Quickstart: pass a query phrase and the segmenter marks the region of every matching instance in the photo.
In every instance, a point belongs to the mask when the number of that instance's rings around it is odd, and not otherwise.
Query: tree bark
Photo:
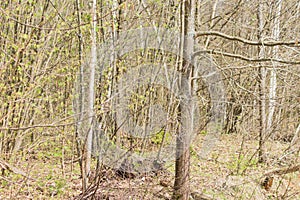
[[[267,126],[267,130],[270,135],[272,131],[272,129],[271,131],[273,121],[273,117],[275,109],[276,100],[276,96],[277,80],[276,66],[273,66],[273,69],[271,69],[270,79],[269,94],[269,110]],[[282,3],[282,0],[278,0],[277,2],[276,0],[276,6],[275,6],[277,9],[275,15],[273,31],[273,38],[275,41],[279,39],[280,29],[280,19]],[[273,57],[276,59],[278,59],[278,54],[279,46],[274,46],[273,49]]]
[[[91,163],[92,139],[93,141],[93,124],[94,112],[94,108],[95,78],[95,70],[97,62],[96,40],[96,36],[97,16],[96,9],[97,4],[97,0],[93,0],[92,9],[92,20],[91,41],[91,59],[89,67],[89,78],[88,99],[88,126],[89,124],[88,132],[86,138],[83,156],[83,169],[82,173],[83,177],[82,182],[83,191],[85,191],[86,190],[88,185],[89,179],[88,177],[90,173]]]
[[[191,115],[194,115],[188,110],[194,110],[189,107],[193,105],[188,103],[190,102],[189,100],[186,102],[180,102],[179,108],[180,122],[180,129],[177,135],[176,146],[175,178],[174,187],[173,199],[178,199],[185,200],[189,199],[189,182],[190,160],[190,154],[189,150],[190,142],[190,129],[193,124],[193,119]],[[181,79],[181,89],[184,94],[188,97],[192,96],[191,82],[186,83],[184,80],[191,80],[191,75],[192,71],[190,63],[192,54],[194,49],[194,35],[195,7],[195,0],[187,0],[182,3],[182,14],[183,12],[182,29],[184,38],[182,42],[183,52],[183,56],[184,58],[182,68],[181,70],[186,77]]]
[[[261,163],[265,162],[265,146],[264,148],[266,133],[266,68],[260,64],[259,67],[259,97],[260,95],[259,104],[259,117],[260,125],[258,154],[259,158],[258,162]],[[260,0],[258,2],[258,9],[257,13],[258,17],[258,39],[261,40],[263,39],[263,29],[264,25],[263,8],[263,2]],[[260,46],[258,47],[259,53],[259,58],[261,59],[265,57],[265,50],[264,46]]]

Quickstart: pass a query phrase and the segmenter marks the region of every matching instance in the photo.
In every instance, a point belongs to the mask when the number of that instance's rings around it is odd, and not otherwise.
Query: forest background
[[[165,1],[153,0],[95,0],[91,1],[75,0],[9,0],[0,2],[0,167],[2,168],[0,192],[0,199],[40,198],[45,199],[51,197],[61,199],[69,198],[130,199],[185,199],[189,198],[226,199],[266,199],[270,198],[287,199],[299,199],[300,184],[299,171],[300,93],[299,42],[300,30],[300,2],[295,0],[226,0],[202,1],[188,0],[184,1],[172,0]],[[132,69],[136,66],[151,62],[176,66],[185,63],[176,56],[164,52],[152,50],[132,52],[122,57],[112,57],[115,61],[108,68],[100,82],[95,81],[94,89],[79,93],[77,84],[84,70],[89,69],[86,73],[92,75],[93,59],[97,59],[97,46],[108,41],[115,41],[124,32],[148,27],[161,27],[186,35],[192,33],[193,38],[187,38],[183,43],[193,42],[194,46],[186,48],[192,55],[205,54],[209,59],[209,63],[215,67],[221,75],[224,86],[224,102],[226,114],[222,128],[219,132],[218,141],[205,158],[199,155],[206,137],[209,133],[207,123],[210,119],[210,110],[213,106],[207,83],[203,80],[198,80],[199,88],[197,95],[202,118],[198,125],[201,129],[193,141],[185,158],[165,163],[157,173],[152,172],[134,174],[120,173],[115,168],[105,165],[99,157],[90,154],[89,131],[81,132],[82,114],[75,105],[91,106],[92,117],[84,123],[89,124],[94,123],[93,119],[102,123],[106,132],[110,132],[114,142],[138,153],[144,148],[156,150],[171,138],[176,138],[176,132],[159,132],[144,142],[123,133],[116,134],[118,128],[112,111],[103,118],[103,112],[111,109],[107,102],[112,96],[115,83],[123,73]],[[147,100],[152,98],[164,106],[168,105],[165,97],[172,98],[169,93],[158,87],[138,89],[131,98],[134,114],[142,107],[147,107]],[[86,94],[91,96],[79,103],[75,101]],[[136,124],[147,119],[145,110],[143,120],[136,116]],[[174,108],[181,103],[174,100],[173,114],[179,112]],[[180,126],[186,123],[179,120]],[[86,102],[92,96],[93,101]],[[180,172],[179,168],[187,169]]]

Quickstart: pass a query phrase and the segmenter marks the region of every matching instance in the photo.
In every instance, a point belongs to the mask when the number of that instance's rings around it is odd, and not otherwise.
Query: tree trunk
[[[79,93],[79,97],[78,101],[81,101],[79,109],[79,114],[76,126],[76,133],[75,131],[76,143],[77,153],[79,158],[82,158],[82,154],[81,147],[82,143],[80,138],[79,135],[81,124],[84,118],[84,92],[84,67],[82,62],[83,60],[82,53],[83,49],[83,45],[81,29],[81,15],[80,4],[80,0],[76,0],[77,23],[78,27],[77,33],[78,41],[78,54],[79,74],[79,89],[78,87]],[[82,172],[82,159],[79,163],[81,172]]]
[[[260,95],[259,104],[259,117],[260,125],[258,154],[260,163],[265,162],[265,146],[264,148],[266,133],[266,69],[260,62],[259,69],[259,97]],[[259,0],[258,3],[258,9],[257,13],[258,17],[258,39],[261,41],[263,38],[264,17],[263,16],[263,2]],[[258,47],[259,51],[259,59],[261,59],[265,57],[265,50],[264,46],[260,46]]]
[[[180,124],[180,128],[179,132],[177,136],[176,145],[175,177],[173,199],[180,199],[185,200],[189,199],[189,181],[190,159],[190,154],[189,150],[190,142],[190,133],[193,122],[193,118],[189,116],[194,114],[188,111],[193,109],[189,107],[193,105],[188,102],[180,102],[179,111]],[[181,79],[181,89],[183,93],[190,97],[192,93],[192,86],[190,81],[187,83],[183,80],[191,80],[192,67],[190,64],[194,46],[194,36],[195,4],[195,0],[188,0],[182,3],[182,14],[183,18],[182,23],[182,29],[184,37],[182,44],[183,50],[183,55],[184,59],[181,71],[183,72],[186,77]]]
[[[83,166],[82,173],[83,177],[82,182],[83,191],[87,190],[88,182],[89,182],[88,175],[90,174],[91,162],[92,141],[93,139],[93,129],[94,107],[94,95],[95,91],[94,87],[95,83],[95,70],[97,62],[96,40],[97,15],[96,10],[97,0],[93,0],[92,11],[92,21],[91,40],[92,44],[91,45],[91,59],[89,67],[89,78],[88,99],[88,126],[89,124],[88,132],[86,138],[83,156]]]
[[[273,68],[271,71],[270,78],[269,97],[269,112],[268,116],[267,129],[268,135],[271,134],[272,123],[273,121],[273,117],[275,109],[276,97],[277,79],[276,66],[273,66]],[[275,15],[273,31],[273,38],[274,40],[278,40],[279,39],[280,29],[280,18],[281,12],[282,0],[278,0],[277,2],[276,0],[276,6],[275,6],[277,9]],[[273,46],[273,57],[276,59],[278,59],[278,54],[279,46],[275,46],[274,48]]]

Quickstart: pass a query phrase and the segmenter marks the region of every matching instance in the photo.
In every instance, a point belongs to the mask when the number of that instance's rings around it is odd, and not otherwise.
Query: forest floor
[[[199,134],[191,149],[191,172],[190,176],[191,190],[191,199],[300,199],[300,177],[299,170],[289,173],[266,176],[267,172],[280,168],[299,164],[299,155],[292,154],[288,155],[283,153],[288,146],[287,143],[276,141],[270,141],[266,143],[268,159],[267,163],[263,164],[257,164],[257,158],[256,153],[258,142],[241,136],[233,134],[234,135],[222,135],[219,141],[207,159],[199,159],[196,152],[200,151],[204,136]],[[67,145],[72,143],[66,140],[63,144],[64,148],[60,148],[61,140],[53,139],[38,145],[34,150],[17,155],[7,163],[2,160],[0,163],[0,167],[5,168],[0,177],[0,199],[80,199],[81,195],[81,181],[79,165],[74,156],[74,148]],[[124,178],[117,175],[113,170],[107,169],[102,171],[97,190],[90,190],[91,192],[86,194],[86,199],[91,199],[91,195],[95,195],[96,199],[170,199],[172,194],[172,188],[174,177],[174,165],[170,163],[164,166],[164,170],[160,171],[155,174],[151,173],[147,174],[143,174],[134,178]],[[273,180],[262,186],[266,177]]]

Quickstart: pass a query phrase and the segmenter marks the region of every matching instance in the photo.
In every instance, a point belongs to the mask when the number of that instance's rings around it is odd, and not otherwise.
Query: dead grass
[[[196,199],[197,195],[204,195],[208,198],[217,199],[300,199],[300,180],[299,171],[283,175],[274,175],[274,181],[269,191],[266,191],[261,185],[266,173],[270,170],[299,162],[299,155],[289,155],[285,156],[284,151],[289,145],[276,141],[271,141],[267,143],[268,155],[269,160],[266,164],[262,165],[257,164],[256,150],[257,148],[257,141],[245,139],[239,135],[222,135],[219,141],[207,159],[203,160],[199,159],[196,153],[200,151],[204,135],[199,135],[193,145],[191,153],[191,173],[190,177],[192,196]],[[0,195],[0,199],[80,199],[81,187],[80,171],[78,163],[70,163],[72,152],[65,151],[65,157],[64,170],[62,170],[61,155],[49,148],[43,147],[38,151],[17,155],[10,164],[20,169],[28,174],[28,177],[5,171],[1,177]],[[98,188],[92,188],[88,198],[87,199],[91,198],[92,193],[98,199],[171,199],[172,189],[174,177],[174,166],[170,164],[165,166],[165,170],[158,172],[156,175],[152,173],[141,175],[131,179],[128,179],[117,176],[115,172],[109,169],[103,169],[98,184]],[[49,146],[55,147],[55,143]]]

